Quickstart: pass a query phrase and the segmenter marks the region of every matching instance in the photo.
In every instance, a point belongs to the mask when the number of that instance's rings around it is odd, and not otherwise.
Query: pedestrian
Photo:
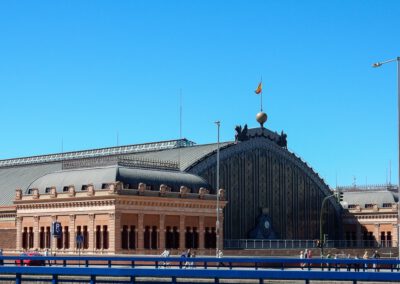
[[[49,251],[47,247],[44,252],[44,256],[47,258],[49,255]],[[50,260],[47,260],[49,266],[51,266],[51,264]]]
[[[189,264],[189,267],[192,268],[194,267],[194,262],[192,259]],[[196,256],[195,252],[192,252],[191,255],[190,259],[191,258],[195,258]]]
[[[380,257],[380,255],[378,251],[376,249],[372,256],[373,259],[379,259]],[[376,261],[375,263],[374,261],[373,265],[373,269],[374,267],[375,272],[379,271],[379,267]]]
[[[354,259],[358,261],[354,264],[354,270],[355,272],[359,272],[360,270],[360,263],[358,262],[359,258],[359,257],[357,254]]]
[[[166,258],[170,256],[170,251],[167,249],[165,249],[161,255],[161,256]],[[165,266],[163,267],[165,267],[169,266],[169,262],[166,260],[160,263],[163,265]]]
[[[188,258],[192,257],[191,256],[191,250],[190,248],[184,253],[184,258],[185,256],[186,260],[184,267],[185,268],[189,267],[190,262],[189,262]]]
[[[368,260],[369,256],[368,257],[368,252],[366,249],[363,256],[363,260]],[[368,270],[368,265],[366,262],[364,265],[364,271],[367,270]]]
[[[351,271],[351,263],[347,263],[346,265],[347,271]],[[351,259],[351,255],[349,253],[347,256],[348,261],[349,260]]]
[[[338,265],[337,261],[335,261],[335,271],[340,271],[340,265]],[[336,260],[338,259],[338,255],[339,254],[335,253],[334,258]]]
[[[3,253],[3,249],[0,248],[0,265],[4,265]]]
[[[312,258],[313,254],[311,249],[308,249],[307,258],[310,259]],[[308,268],[310,271],[312,264],[310,261],[308,264]]]
[[[307,254],[307,258],[310,259],[312,258],[312,251],[313,250],[309,249]]]
[[[300,259],[304,259],[304,252],[302,251],[300,251],[299,257]],[[301,261],[300,266],[303,271],[305,263],[303,262],[302,263]]]
[[[331,270],[331,266],[330,262],[327,262],[326,264],[328,268],[328,272],[329,271]],[[332,256],[329,251],[326,257],[328,260],[332,258]]]
[[[217,253],[217,258],[223,258],[223,254],[222,250],[218,250]],[[223,262],[219,262],[218,265],[218,269],[220,266],[224,266],[225,268],[225,264]]]

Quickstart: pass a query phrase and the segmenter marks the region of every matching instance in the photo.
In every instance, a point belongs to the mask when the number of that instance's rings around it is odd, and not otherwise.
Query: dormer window
[[[81,190],[82,191],[87,191],[88,189],[88,185],[82,185]]]
[[[102,189],[109,189],[109,184],[107,183],[103,183],[102,185]]]
[[[365,208],[373,208],[374,204],[365,204]]]
[[[51,187],[46,187],[45,192],[46,193],[50,193],[51,191]]]
[[[348,204],[348,209],[354,209],[358,206],[355,204],[350,204],[349,206]]]
[[[32,194],[33,193],[33,189],[31,188],[28,189],[28,194]]]
[[[68,186],[64,186],[63,188],[63,192],[68,192],[69,191],[69,187]]]
[[[383,203],[382,207],[385,208],[391,208],[392,207],[392,203]]]

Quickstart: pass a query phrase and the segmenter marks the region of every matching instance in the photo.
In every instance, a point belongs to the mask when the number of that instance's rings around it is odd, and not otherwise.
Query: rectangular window
[[[45,230],[44,232],[45,227],[40,227],[39,240],[39,245],[40,249],[44,249],[45,247]]]
[[[46,248],[50,248],[51,246],[51,235],[50,226],[48,226],[47,228],[46,226],[45,241],[45,246]]]
[[[102,245],[101,247],[101,226],[97,225],[99,226],[96,226],[96,249],[101,249]]]
[[[65,249],[69,249],[70,245],[69,247],[69,228],[70,227],[66,226],[64,228],[64,247]]]
[[[108,227],[109,226],[105,225],[103,227],[103,249],[107,249],[109,248],[108,239]]]

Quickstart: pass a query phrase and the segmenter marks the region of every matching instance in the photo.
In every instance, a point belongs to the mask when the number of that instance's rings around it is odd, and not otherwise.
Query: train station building
[[[325,207],[321,208],[322,201],[332,193],[327,184],[307,163],[288,149],[287,136],[282,130],[279,134],[260,125],[256,128],[237,127],[231,141],[199,145],[186,139],[173,140],[11,159],[0,160],[0,232],[5,238],[0,239],[0,247],[11,250],[40,249],[50,248],[58,253],[75,253],[83,237],[81,248],[84,253],[158,253],[167,247],[177,252],[187,248],[195,248],[199,253],[214,254],[217,240],[216,215],[218,202],[220,207],[220,248],[234,242],[237,249],[241,249],[241,243],[247,239],[270,240],[282,239],[291,240],[319,240],[320,227],[334,239],[343,239],[342,220],[342,206],[334,199],[329,199]],[[52,222],[60,222],[63,232],[60,238],[51,238],[51,226]],[[217,152],[220,148],[220,191],[217,195],[216,182]],[[320,213],[324,209],[324,221],[320,225]]]

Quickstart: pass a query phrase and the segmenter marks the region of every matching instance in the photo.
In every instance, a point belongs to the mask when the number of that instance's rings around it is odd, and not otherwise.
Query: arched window
[[[172,248],[173,232],[172,234],[171,227],[169,226],[166,227],[165,238],[165,248],[170,249]]]
[[[101,244],[101,226],[97,225],[99,226],[96,226],[96,249],[101,249],[102,245]]]
[[[173,231],[172,235],[173,237],[172,244],[172,248],[177,249],[178,249],[180,245],[179,238],[179,232],[177,227],[173,227]]]
[[[127,225],[123,225],[123,227],[121,233],[121,248],[124,249],[128,249],[128,227]]]
[[[157,249],[158,247],[158,236],[157,227],[155,226],[152,227],[151,238],[151,248],[153,249]]]
[[[27,249],[28,247],[28,238],[27,227],[25,227],[23,228],[22,239],[22,248]]]
[[[144,236],[144,248],[146,249],[150,249],[150,227],[148,226],[145,227]]]
[[[199,245],[199,235],[197,231],[197,228],[195,227],[193,227],[192,231],[193,231],[192,235],[193,243],[193,248],[198,249]]]
[[[136,249],[136,227],[134,226],[130,226],[129,239],[129,249]]]
[[[108,249],[109,247],[109,240],[108,235],[109,237],[108,227],[109,226],[105,225],[103,227],[103,249]]]
[[[211,248],[211,236],[209,227],[206,227],[205,229],[205,233],[204,237],[205,241],[205,248]]]
[[[61,225],[61,236],[57,238],[57,249],[62,249],[63,247],[63,232],[62,228],[63,229]]]
[[[44,227],[40,227],[39,240],[39,247],[40,249],[44,249],[45,247],[45,236]]]
[[[70,241],[69,228],[70,227],[66,226],[64,228],[64,247],[65,249],[69,249],[70,245],[69,244]]]
[[[186,227],[185,238],[185,248],[193,248],[193,241],[192,243],[193,239],[191,229],[190,227]]]

